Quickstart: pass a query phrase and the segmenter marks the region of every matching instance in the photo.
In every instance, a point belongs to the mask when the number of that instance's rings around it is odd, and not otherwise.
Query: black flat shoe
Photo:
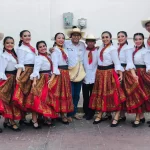
[[[104,117],[103,116],[101,120],[103,121],[110,120],[112,119],[112,115],[110,115],[106,114]]]
[[[37,123],[39,122],[33,122],[35,121],[31,120],[32,125],[34,129],[41,129],[41,126]]]
[[[20,125],[24,125],[31,126],[33,124],[31,123],[32,121],[31,119],[30,122],[28,122],[25,120],[20,120],[19,123]]]
[[[4,132],[3,131],[0,127],[0,133]]]
[[[61,122],[66,125],[69,125],[68,119],[66,117],[62,117]]]
[[[140,119],[141,124],[142,123],[145,123],[146,119],[145,121],[145,118],[144,118]]]
[[[119,122],[125,122],[126,121],[126,117],[120,117],[119,120]]]
[[[11,130],[18,132],[22,130],[15,124],[14,124],[12,125],[11,125],[10,129],[13,129]]]
[[[139,120],[135,120],[132,125],[132,127],[134,127],[135,128],[140,126],[141,122]],[[138,124],[135,124],[135,122],[138,122]]]
[[[113,125],[113,121],[112,124],[109,126],[112,127],[117,127],[119,124],[119,120],[114,119],[112,120],[117,122],[114,124]]]
[[[93,123],[93,124],[97,124],[101,123],[102,119],[103,118],[97,117],[96,118]],[[101,119],[97,121],[96,120],[97,118]]]
[[[8,128],[6,127],[10,128],[11,126],[12,125],[8,122],[4,122],[3,125],[4,128]]]
[[[93,116],[88,116],[87,115],[86,120],[90,120],[93,119]]]
[[[147,121],[147,124],[150,124],[150,121]]]

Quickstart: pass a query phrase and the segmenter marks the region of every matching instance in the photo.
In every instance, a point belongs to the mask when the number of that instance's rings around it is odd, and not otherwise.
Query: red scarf
[[[13,56],[17,63],[18,63],[18,58],[17,57],[12,50],[9,50],[5,49],[5,51],[6,51]]]
[[[65,52],[64,53],[64,48],[57,45],[57,46],[60,50],[62,53],[63,58],[66,62],[68,58]]]
[[[100,59],[103,63],[103,54],[106,48],[107,48],[112,44],[107,44],[109,45],[105,45],[105,47],[101,50],[100,55]]]
[[[141,45],[140,47],[136,47],[134,52],[133,53],[133,60],[134,62],[134,57],[137,52],[143,47]]]
[[[122,48],[126,43],[122,44],[120,44],[118,50],[118,57]]]
[[[36,52],[34,47],[31,46],[30,43],[24,43],[22,44],[30,48],[30,49],[34,54]]]
[[[95,51],[96,48],[94,47],[93,49],[89,49],[88,47],[85,49],[89,51],[88,56],[88,61],[90,65],[93,61],[92,51]]]
[[[53,64],[51,60],[48,56],[47,53],[39,53],[39,55],[46,57],[50,64],[51,68],[50,70],[54,71],[53,70]]]

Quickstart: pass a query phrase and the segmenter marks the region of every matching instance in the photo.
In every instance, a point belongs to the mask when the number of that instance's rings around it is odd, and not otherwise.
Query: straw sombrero
[[[82,38],[85,34],[85,32],[83,32],[78,28],[74,28],[70,30],[68,30],[67,35],[69,37],[72,35],[70,34],[76,33],[80,33]]]
[[[0,32],[0,40],[2,40],[4,36],[4,34]]]
[[[82,39],[87,40],[96,40],[96,41],[100,39],[98,38],[96,38],[93,34],[89,34],[84,38]]]
[[[143,27],[145,28],[146,23],[150,22],[150,16],[149,18],[141,21]]]

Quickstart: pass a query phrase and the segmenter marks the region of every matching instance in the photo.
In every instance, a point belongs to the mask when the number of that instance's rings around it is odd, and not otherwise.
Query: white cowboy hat
[[[4,34],[0,32],[0,40],[2,40],[4,36]]]
[[[141,21],[143,27],[145,28],[146,23],[150,22],[150,16],[149,18]]]
[[[82,38],[85,34],[85,32],[83,32],[78,28],[73,28],[72,30],[68,30],[67,35],[69,37],[70,37],[72,33],[80,33]]]
[[[89,34],[84,38],[82,39],[87,40],[96,40],[96,41],[100,39],[98,38],[96,38],[93,34]]]

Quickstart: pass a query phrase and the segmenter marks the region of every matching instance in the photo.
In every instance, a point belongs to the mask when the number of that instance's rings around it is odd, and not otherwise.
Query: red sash
[[[93,61],[92,51],[95,51],[96,48],[94,47],[93,49],[89,49],[88,47],[85,49],[89,51],[88,56],[88,61],[90,65]]]
[[[67,61],[68,58],[65,52],[64,53],[64,48],[57,45],[57,47],[61,50],[62,54],[64,60]]]
[[[122,44],[120,44],[118,50],[118,57],[122,48],[126,43]]]
[[[34,54],[36,52],[34,47],[31,46],[30,43],[24,43],[22,44],[30,48],[30,49]]]
[[[109,45],[105,45],[105,47],[101,50],[100,55],[100,59],[103,63],[103,54],[106,48],[107,48],[112,44],[107,44]]]

